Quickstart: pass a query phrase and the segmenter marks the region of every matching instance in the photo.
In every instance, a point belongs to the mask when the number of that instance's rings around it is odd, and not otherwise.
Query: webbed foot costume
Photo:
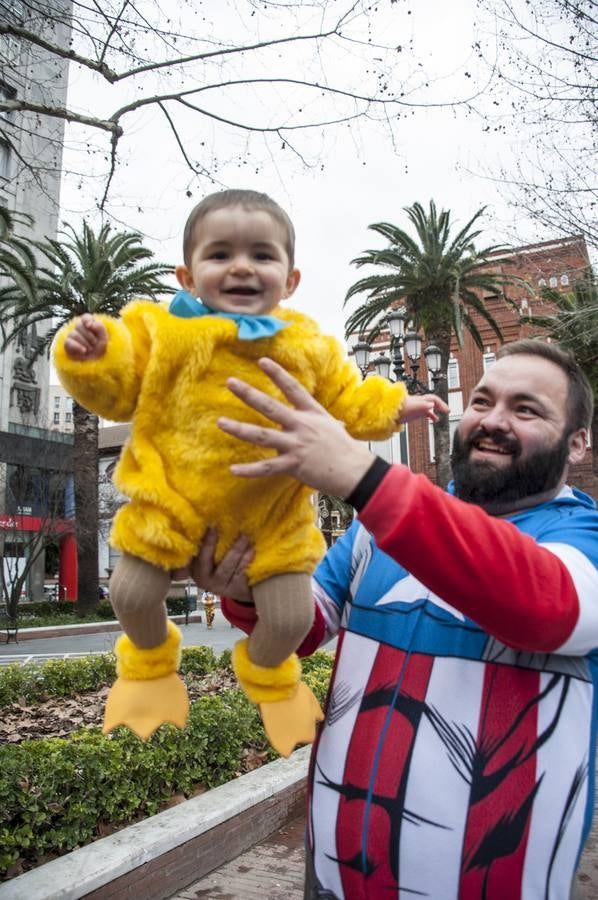
[[[109,693],[106,705],[103,730],[105,734],[120,725],[125,725],[145,741],[161,725],[167,722],[183,729],[187,721],[189,705],[187,692],[184,684],[176,672],[180,663],[182,638],[180,630],[169,619],[167,639],[161,644],[149,649],[138,648],[126,635],[121,636],[115,646],[117,661],[117,678]]]
[[[233,667],[240,684],[250,700],[258,706],[266,734],[273,748],[282,756],[288,757],[298,743],[311,743],[315,739],[317,722],[322,721],[324,717],[320,706],[312,691],[301,679],[301,668],[298,656],[294,653],[276,667],[266,667],[255,664],[249,656],[247,639],[237,642],[233,650]]]

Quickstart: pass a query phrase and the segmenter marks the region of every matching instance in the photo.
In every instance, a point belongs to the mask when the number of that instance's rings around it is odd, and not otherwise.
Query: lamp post
[[[414,329],[406,332],[407,314],[403,306],[391,311],[385,319],[390,333],[390,357],[382,353],[372,361],[376,373],[391,381],[403,381],[409,394],[427,394],[430,389],[418,379],[417,374],[419,369],[422,350],[422,341],[420,336]],[[428,370],[432,376],[433,388],[435,392],[439,381],[442,376],[441,351],[436,345],[430,344],[423,350]],[[362,337],[353,347],[354,358],[364,376],[370,364],[371,345]],[[404,352],[409,359],[411,374],[405,371]],[[395,377],[391,378],[391,366]]]

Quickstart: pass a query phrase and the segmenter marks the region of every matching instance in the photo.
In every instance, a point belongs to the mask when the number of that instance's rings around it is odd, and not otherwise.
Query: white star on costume
[[[448,612],[460,620],[464,622],[464,615],[435,594],[427,588],[418,580],[413,575],[409,574],[405,578],[395,583],[386,594],[385,594],[376,602],[376,606],[384,605],[396,602],[411,603],[427,600],[438,607]]]

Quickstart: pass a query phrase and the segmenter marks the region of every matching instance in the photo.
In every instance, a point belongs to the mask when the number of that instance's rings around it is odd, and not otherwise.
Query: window
[[[9,178],[10,170],[10,149],[7,142],[0,140],[0,177],[7,179]]]
[[[23,21],[25,17],[25,8],[23,0],[0,0],[0,12],[2,12],[13,21]]]
[[[0,82],[0,102],[5,101],[13,100],[17,92],[11,87],[3,82]],[[10,112],[4,110],[0,110],[0,119],[8,120],[11,114]]]
[[[18,61],[20,53],[20,47],[19,40],[10,35],[2,35],[0,38],[0,57],[3,57],[4,61],[15,65]],[[0,4],[0,12],[2,8]]]
[[[569,280],[569,276],[567,274],[563,274],[560,278],[560,282],[562,286],[568,286],[570,282]]]
[[[552,288],[556,288],[558,285],[558,280],[556,276],[551,276],[549,280],[549,286]]]
[[[53,424],[56,425],[60,424],[60,414],[59,412],[55,412],[53,416]]]
[[[72,413],[70,412],[66,412],[65,415],[65,423],[70,424],[72,420]]]
[[[541,287],[545,287],[547,283],[545,278],[540,278],[538,281],[538,285]]]
[[[451,356],[448,361],[447,380],[449,390],[460,388],[460,377],[458,360],[455,357]]]
[[[390,463],[402,463],[408,465],[409,461],[408,436],[408,426],[405,426],[403,431],[395,433],[391,438],[385,441],[377,442],[370,442],[369,446],[373,453]]]
[[[60,408],[60,396],[56,396],[55,394],[54,399],[54,408],[55,410]]]
[[[496,361],[496,354],[492,351],[488,351],[483,354],[482,360],[483,362],[483,370],[485,374],[488,371]]]

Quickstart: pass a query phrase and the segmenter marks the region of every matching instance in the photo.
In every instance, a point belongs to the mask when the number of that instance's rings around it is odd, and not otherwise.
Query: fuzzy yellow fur
[[[269,457],[274,451],[245,444],[219,430],[215,422],[220,415],[270,425],[226,389],[226,378],[236,376],[275,396],[281,396],[255,363],[263,355],[271,356],[297,378],[334,416],[344,421],[351,435],[361,439],[382,440],[398,429],[397,418],[406,394],[404,386],[371,375],[364,381],[338,341],[322,334],[315,322],[298,312],[277,308],[273,314],[290,324],[273,337],[250,341],[238,341],[236,324],[229,319],[208,316],[185,320],[171,315],[165,306],[138,300],[124,308],[121,319],[99,316],[109,330],[108,352],[95,362],[69,360],[63,343],[74,322],[62,329],[55,342],[54,361],[62,383],[78,402],[96,414],[112,420],[132,420],[131,436],[124,448],[113,480],[120,491],[132,500],[118,511],[110,538],[114,547],[168,570],[185,565],[194,554],[208,526],[219,532],[218,559],[241,532],[247,534],[256,549],[247,574],[252,584],[282,572],[312,572],[326,548],[316,525],[312,491],[286,475],[262,479],[240,479],[229,472],[230,463]]]
[[[233,669],[238,680],[250,700],[257,704],[274,702],[289,699],[295,693],[301,677],[301,666],[296,653],[290,656],[276,667],[265,667],[257,665],[251,660],[248,650],[248,638],[236,643],[233,649],[232,656]]]
[[[166,640],[161,644],[155,647],[147,649],[138,648],[126,635],[122,635],[115,644],[115,652],[117,659],[117,675],[127,680],[147,680],[160,678],[176,671],[180,665],[182,636],[180,630],[172,621],[168,620],[168,634]]]

